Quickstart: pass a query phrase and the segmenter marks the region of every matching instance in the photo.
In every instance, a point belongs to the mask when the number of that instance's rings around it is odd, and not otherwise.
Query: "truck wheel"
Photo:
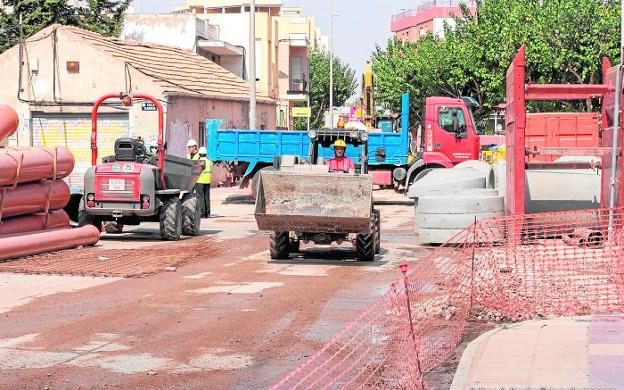
[[[358,261],[369,262],[374,261],[375,253],[375,234],[374,232],[370,234],[358,234],[356,240],[356,252]]]
[[[296,240],[290,240],[289,247],[289,251],[292,253],[296,253],[300,252],[300,240],[294,239]]]
[[[81,210],[78,215],[78,227],[82,227],[87,225],[91,225],[95,226],[98,230],[101,230],[101,222],[92,215],[88,214],[83,210]]]
[[[374,217],[374,221],[375,243],[375,254],[379,254],[381,250],[381,227],[380,223],[381,223],[380,211],[378,210],[374,210],[373,213]]]
[[[271,259],[288,259],[290,250],[290,239],[288,231],[284,232],[271,232],[270,239],[270,253]]]
[[[198,199],[196,194],[189,194],[183,198],[182,205],[183,220],[182,233],[188,236],[198,236],[200,233],[201,211],[199,207]]]
[[[104,224],[104,226],[105,232],[111,234],[122,234],[124,225],[121,223],[113,221],[109,221]]]
[[[160,232],[162,240],[175,241],[180,240],[182,231],[182,209],[180,200],[176,197],[172,197],[163,200],[163,204],[160,209],[159,217],[160,221]]]

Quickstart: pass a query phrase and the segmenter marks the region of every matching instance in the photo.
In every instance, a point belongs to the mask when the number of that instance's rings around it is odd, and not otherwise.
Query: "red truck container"
[[[526,146],[531,150],[535,147],[598,147],[600,142],[599,125],[600,124],[599,113],[587,112],[589,113],[570,112],[568,113],[535,113],[527,114],[526,133]],[[551,162],[557,158],[556,156],[537,156],[529,155],[528,161]]]

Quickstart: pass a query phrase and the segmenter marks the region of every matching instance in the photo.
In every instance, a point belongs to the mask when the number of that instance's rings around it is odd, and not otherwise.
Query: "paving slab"
[[[533,388],[601,388],[624,389],[624,316],[619,314],[537,320],[508,325],[503,325],[482,335],[469,344],[463,354],[451,386],[453,390],[465,389],[526,387]]]

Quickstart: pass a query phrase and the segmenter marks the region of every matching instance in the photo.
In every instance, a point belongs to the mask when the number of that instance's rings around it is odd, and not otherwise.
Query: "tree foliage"
[[[324,126],[324,114],[329,108],[329,57],[327,53],[316,50],[311,50],[309,57],[309,84],[310,104],[312,113],[311,122],[311,128],[319,128]],[[342,61],[338,58],[334,56],[333,61],[334,95],[334,106],[342,106],[354,93],[357,86],[357,82],[355,76],[355,71],[347,64]],[[295,123],[295,128],[299,130],[304,130],[307,126],[307,121],[303,118],[296,118]]]
[[[27,38],[43,28],[55,23],[77,26],[108,36],[115,36],[119,34],[123,25],[123,15],[132,0],[87,0],[79,7],[74,7],[67,4],[67,0],[5,0],[4,5],[9,8],[0,11],[0,53],[18,43],[19,35],[19,16],[22,15],[22,22],[24,37]]]
[[[478,115],[483,116],[505,100],[505,78],[507,69],[521,44],[527,47],[527,77],[529,81],[541,83],[595,83],[601,81],[601,59],[604,55],[613,61],[619,57],[619,44],[620,2],[615,0],[478,0],[476,15],[471,15],[467,7],[462,7],[462,18],[455,18],[455,30],[446,27],[444,41],[430,34],[420,41],[404,44],[398,40],[390,40],[386,48],[377,47],[372,61],[377,78],[377,102],[393,110],[400,111],[400,93],[411,92],[413,118],[420,120],[419,108],[423,107],[426,96],[473,96],[481,105]],[[591,101],[574,108],[591,109]],[[541,108],[553,108],[553,103],[542,104]]]

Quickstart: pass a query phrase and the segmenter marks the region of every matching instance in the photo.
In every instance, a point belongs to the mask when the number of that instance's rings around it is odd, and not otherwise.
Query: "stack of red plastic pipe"
[[[0,147],[0,260],[4,260],[29,255],[87,245],[93,245],[98,241],[100,232],[93,225],[77,229],[70,229],[69,218],[63,209],[69,201],[70,193],[68,185],[62,180],[72,172],[75,162],[72,154],[67,148],[59,147],[43,148],[24,147],[20,148]],[[19,122],[17,114],[12,108],[0,104],[0,146],[17,130]]]

